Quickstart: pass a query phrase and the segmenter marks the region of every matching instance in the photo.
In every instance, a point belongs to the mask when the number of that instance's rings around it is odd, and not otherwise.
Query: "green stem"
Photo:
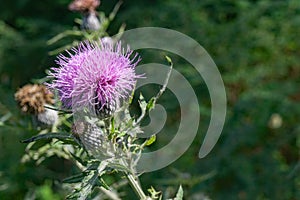
[[[138,181],[137,180],[138,178],[131,174],[127,174],[127,177],[132,187],[137,195],[139,196],[140,200],[146,200],[150,198],[146,196],[141,187]]]

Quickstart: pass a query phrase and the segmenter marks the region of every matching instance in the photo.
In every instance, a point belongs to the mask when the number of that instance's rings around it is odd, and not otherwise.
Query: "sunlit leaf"
[[[152,144],[156,141],[156,135],[152,135],[146,142],[145,144],[146,146],[150,146]]]
[[[156,98],[152,97],[147,104],[147,109],[148,111],[152,110],[155,106]]]
[[[175,198],[173,199],[176,200],[182,200],[183,198],[183,190],[181,185],[180,185],[177,193]]]

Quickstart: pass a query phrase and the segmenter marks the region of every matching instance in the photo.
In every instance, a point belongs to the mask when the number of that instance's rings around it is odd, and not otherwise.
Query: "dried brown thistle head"
[[[54,94],[47,90],[47,89],[44,85],[32,84],[27,84],[18,90],[15,94],[15,98],[21,108],[22,111],[26,113],[35,114],[41,113],[45,111],[44,105],[47,104],[53,104],[54,102],[53,98]]]
[[[73,2],[69,4],[69,10],[73,11],[86,12],[94,12],[96,9],[100,4],[100,0],[74,0]]]

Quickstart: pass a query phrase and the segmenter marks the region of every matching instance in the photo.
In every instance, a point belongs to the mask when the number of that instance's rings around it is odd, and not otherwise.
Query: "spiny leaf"
[[[176,200],[182,200],[183,198],[183,190],[181,185],[180,185],[177,193],[175,198],[173,199]]]
[[[68,140],[73,140],[73,136],[69,134],[61,133],[45,133],[47,134],[43,134],[31,137],[31,138],[20,141],[23,143],[29,143],[40,140],[49,139],[58,139],[63,141]]]
[[[155,200],[163,198],[162,197],[161,191],[157,191],[153,188],[155,187],[150,186],[152,187],[147,190],[150,194],[151,195],[151,199]]]
[[[152,135],[146,142],[145,144],[146,146],[150,146],[152,144],[156,141],[156,135]]]
[[[75,30],[67,30],[55,36],[49,40],[47,41],[47,45],[51,45],[64,38],[68,36],[80,36],[82,35],[81,31]]]
[[[142,112],[146,110],[147,106],[147,104],[142,94],[140,92],[139,100],[139,104],[142,111]]]
[[[93,170],[95,171],[90,171],[89,174],[84,177],[80,186],[77,190],[76,188],[75,190],[72,194],[67,196],[67,199],[88,199],[86,198],[90,195],[96,184],[98,179],[98,174],[97,170]]]
[[[87,162],[82,160],[82,159],[71,152],[69,152],[75,160],[79,162],[81,164],[85,166],[87,163]]]
[[[100,177],[99,177],[97,182],[97,186],[101,186],[108,190],[110,190],[110,188],[108,184]]]
[[[62,181],[64,183],[77,183],[82,181],[86,175],[87,174],[83,172],[81,173],[67,178]]]
[[[79,146],[78,142],[77,142],[74,140],[64,140],[63,143],[65,145],[69,144],[70,145]]]
[[[123,2],[121,1],[119,1],[115,6],[113,9],[113,10],[109,15],[108,19],[111,21],[114,19],[120,7]]]
[[[75,46],[79,44],[79,41],[75,40],[71,43],[73,44],[68,44],[58,48],[49,52],[48,54],[51,56],[55,55],[64,51],[68,49],[70,49]]]
[[[111,138],[115,133],[115,121],[114,117],[111,118],[111,122],[110,125],[111,123],[110,134],[109,132]]]
[[[173,65],[171,58],[167,56],[165,56],[165,57],[167,61],[170,65]]]
[[[157,94],[155,98],[155,103],[165,91],[167,87],[167,85],[169,81],[173,67],[173,64],[171,59],[167,56],[166,57],[166,58],[170,65],[166,78],[165,78],[163,86]]]
[[[141,110],[141,114],[140,116],[133,125],[135,126],[135,125],[140,123],[141,121],[145,116],[147,109],[147,104],[142,94],[140,92],[139,101],[139,105]]]
[[[148,111],[152,110],[155,106],[156,100],[156,98],[152,97],[147,104],[147,111]]]
[[[123,165],[116,163],[109,163],[108,167],[109,167],[113,169],[118,171],[122,171],[127,173],[131,173],[130,170]]]
[[[88,165],[87,169],[90,170],[95,170],[99,167],[100,163],[100,161],[94,160],[90,160],[92,161],[87,161],[89,162]]]

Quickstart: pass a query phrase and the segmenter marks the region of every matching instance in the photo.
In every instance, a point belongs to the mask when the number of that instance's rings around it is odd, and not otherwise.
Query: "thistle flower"
[[[98,126],[94,123],[78,120],[80,121],[75,121],[72,126],[72,132],[76,137],[80,139],[86,150],[92,155],[98,158],[109,158],[114,157],[114,153],[113,146],[111,142],[108,138],[108,135],[103,133],[105,132]]]
[[[68,51],[69,56],[67,57],[62,54],[59,55],[56,61],[59,66],[58,68],[52,68],[53,72],[49,75],[54,78],[53,82],[47,85],[51,88],[57,90],[64,107],[75,110],[78,109],[88,108],[100,117],[106,117],[112,115],[118,105],[119,100],[128,98],[134,88],[136,80],[140,76],[135,74],[135,67],[140,60],[136,53],[131,59],[130,57],[133,52],[129,48],[125,49],[121,47],[121,42],[119,42],[115,45],[107,43],[102,43],[100,39],[99,42],[90,43],[90,42],[81,43],[77,48],[73,48],[72,53]]]

